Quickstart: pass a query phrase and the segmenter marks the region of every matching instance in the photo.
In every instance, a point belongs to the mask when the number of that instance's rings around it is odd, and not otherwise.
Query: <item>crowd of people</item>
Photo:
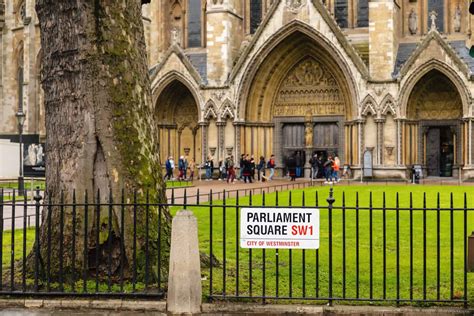
[[[276,164],[275,157],[273,153],[267,160],[264,156],[260,156],[258,160],[252,155],[246,154],[241,154],[239,161],[235,161],[234,156],[230,155],[225,159],[219,161],[217,169],[218,171],[218,180],[234,184],[237,179],[246,183],[251,183],[255,181],[272,181],[274,177]],[[337,154],[327,156],[327,158],[315,152],[309,161],[311,168],[311,179],[317,179],[322,178],[327,183],[335,183],[340,181],[340,176],[341,162]],[[194,174],[197,167],[205,170],[205,181],[212,181],[216,169],[213,157],[208,156],[206,161],[201,165],[197,166],[193,158],[189,160],[186,156],[181,156],[178,161],[177,165],[178,171],[177,181],[190,181],[194,180]],[[297,177],[304,177],[304,160],[300,153],[295,153],[287,158],[285,162],[287,175],[290,177],[291,181],[295,181]],[[165,167],[166,171],[165,180],[174,180],[174,174],[176,165],[171,155],[166,161]],[[237,174],[237,166],[238,168],[238,177]]]

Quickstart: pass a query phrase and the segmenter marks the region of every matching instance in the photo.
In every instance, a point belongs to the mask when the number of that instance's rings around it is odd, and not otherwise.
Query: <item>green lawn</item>
[[[275,250],[266,250],[265,270],[263,263],[263,250],[257,249],[252,250],[252,261],[249,260],[249,250],[238,248],[237,224],[236,218],[239,214],[235,207],[228,207],[225,212],[226,286],[223,286],[224,271],[222,267],[213,269],[213,294],[236,295],[237,267],[239,276],[239,296],[276,296],[277,285],[276,281],[278,268],[278,296],[309,297],[328,297],[329,244],[328,211],[322,208],[320,214],[321,226],[318,281],[316,270],[316,250],[293,250],[291,256],[291,283],[290,278],[290,256],[288,250],[280,250],[278,254],[279,262],[277,267]],[[363,298],[370,299],[370,210],[359,210],[359,289],[357,294],[356,271],[356,210],[346,209],[345,241],[346,271],[345,288],[343,277],[343,211],[337,208],[333,212],[333,297]],[[382,207],[383,193],[386,192],[386,206],[393,209],[396,205],[396,192],[399,192],[400,208],[409,208],[409,194],[413,191],[413,207],[423,207],[423,193],[427,196],[427,207],[436,208],[437,193],[440,192],[441,208],[449,207],[451,191],[455,208],[463,208],[463,193],[467,193],[468,207],[472,209],[474,205],[474,187],[442,186],[335,186],[336,207],[342,207],[342,192],[345,192],[346,206],[355,207],[355,192],[359,192],[359,206],[369,206],[370,191],[373,195],[373,207]],[[384,277],[383,214],[383,210],[373,210],[372,247],[372,299],[382,299],[384,278],[386,286],[385,298],[396,300],[396,210],[386,210],[386,278]],[[426,213],[426,299],[437,299],[437,212],[429,209]],[[400,230],[399,234],[400,294],[400,299],[410,299],[410,212],[404,210],[399,213]],[[440,299],[450,300],[450,211],[440,211]],[[413,211],[413,299],[423,299],[423,211]],[[453,299],[463,299],[463,245],[464,239],[463,212],[456,211],[453,215],[454,266]],[[327,206],[328,186],[280,193],[277,198],[280,206],[289,205],[290,193],[292,206],[303,206],[303,191],[306,206],[316,205],[316,191],[321,206]],[[224,208],[216,205],[213,209],[213,253],[223,264],[223,224]],[[201,252],[210,253],[210,232],[209,207],[194,207],[198,220]],[[210,294],[210,270],[205,268],[204,294]],[[468,213],[467,233],[474,231],[474,214]],[[265,196],[265,205],[276,205],[276,196],[272,193]],[[474,293],[474,278],[469,273],[468,282],[469,293]],[[262,196],[253,196],[252,205],[262,205]],[[239,199],[239,205],[249,205],[249,197]],[[226,205],[235,205],[236,200],[226,200]],[[240,258],[238,268],[236,258],[237,252]],[[250,270],[252,274],[252,284],[250,284]],[[303,277],[307,282],[303,289]],[[305,270],[303,274],[303,255]],[[223,202],[214,202],[218,205]]]
[[[171,180],[169,181],[165,181],[167,189],[168,188],[186,187],[189,187],[193,185],[193,182],[191,181],[183,181]]]
[[[18,182],[16,181],[11,181],[7,182],[0,182],[0,189],[18,189]],[[41,181],[35,180],[33,183],[33,190],[36,190],[37,187],[39,187],[41,191],[45,189],[45,181]],[[31,191],[32,188],[30,180],[25,179],[25,188],[26,190]]]

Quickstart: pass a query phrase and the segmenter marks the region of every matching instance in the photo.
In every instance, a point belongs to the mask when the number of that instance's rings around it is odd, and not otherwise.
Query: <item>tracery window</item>
[[[428,26],[428,30],[430,29],[432,21],[431,16],[432,16],[432,12],[435,12],[436,19],[435,20],[436,26],[438,31],[440,32],[444,32],[444,0],[428,0],[428,20],[427,18]]]
[[[188,0],[188,47],[202,47],[202,13],[201,0]]]
[[[250,0],[250,33],[253,35],[261,23],[262,19],[262,0]]]

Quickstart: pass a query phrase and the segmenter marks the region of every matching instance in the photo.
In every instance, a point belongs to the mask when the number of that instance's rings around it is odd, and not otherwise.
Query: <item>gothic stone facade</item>
[[[279,167],[283,167],[285,158],[297,152],[303,155],[307,166],[311,154],[316,152],[324,156],[337,152],[343,164],[350,166],[354,177],[359,177],[363,166],[371,160],[374,177],[405,179],[413,165],[421,165],[425,176],[474,178],[473,117],[472,103],[474,62],[468,55],[473,25],[467,11],[469,0],[225,0],[152,0],[143,10],[156,119],[159,130],[161,157],[186,155],[200,163],[210,154],[217,162],[231,154],[237,157],[242,153],[268,157],[274,152]],[[5,1],[1,18],[2,64],[0,94],[0,133],[4,138],[15,133],[15,114],[20,106],[27,110],[27,133],[44,137],[44,120],[39,83],[39,35],[33,0]]]

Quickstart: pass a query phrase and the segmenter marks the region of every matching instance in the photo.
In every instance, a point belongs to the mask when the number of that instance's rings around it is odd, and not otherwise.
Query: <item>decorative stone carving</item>
[[[310,109],[308,110],[307,110],[305,118],[305,145],[307,148],[311,148],[313,145],[313,126],[312,119],[313,115],[311,109]]]
[[[305,116],[308,111],[315,115],[340,115],[344,114],[344,100],[339,85],[335,78],[326,68],[313,58],[307,58],[295,66],[287,75],[280,86],[277,95],[274,108],[274,116]]]
[[[436,21],[438,14],[436,11],[431,11],[429,15],[430,17],[431,22],[430,31],[435,31],[437,30]]]
[[[459,2],[455,11],[453,24],[454,26],[454,31],[456,32],[460,32],[461,30],[461,10],[459,4]]]
[[[455,86],[448,78],[441,74],[434,74],[418,84],[409,100],[408,116],[410,119],[427,120],[434,120],[457,119],[462,118],[462,102],[458,92]]]
[[[306,4],[306,0],[286,0],[286,6],[290,12],[297,13],[301,8],[303,6]]]
[[[408,20],[409,30],[411,35],[415,35],[417,33],[418,27],[418,18],[416,13],[414,9],[412,7]]]
[[[4,26],[5,22],[5,4],[4,0],[0,0],[0,30],[2,30]]]

